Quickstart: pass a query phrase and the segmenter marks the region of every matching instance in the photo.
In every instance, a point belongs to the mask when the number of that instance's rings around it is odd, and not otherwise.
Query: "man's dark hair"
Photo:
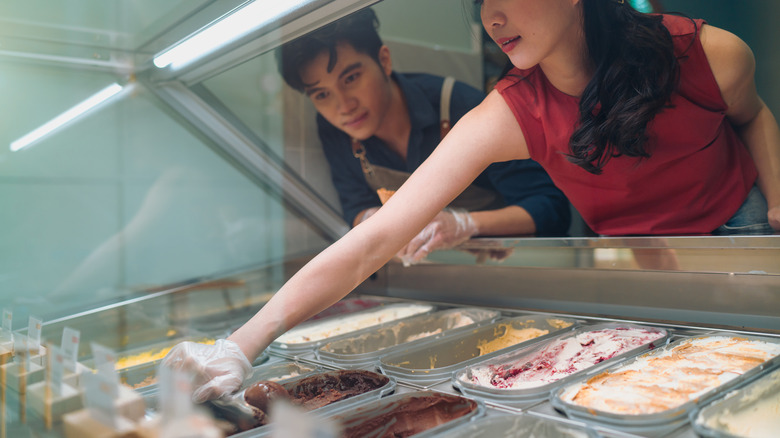
[[[380,23],[373,10],[368,7],[352,14],[298,38],[276,50],[277,62],[279,71],[287,84],[301,93],[305,87],[300,74],[301,70],[310,62],[323,51],[327,51],[329,55],[328,72],[332,71],[337,61],[336,46],[340,43],[348,43],[358,52],[367,54],[379,64],[379,51],[383,43],[377,32]]]

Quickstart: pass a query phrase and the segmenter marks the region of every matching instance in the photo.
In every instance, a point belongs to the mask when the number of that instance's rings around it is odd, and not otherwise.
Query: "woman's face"
[[[484,28],[491,37],[508,56],[515,67],[523,69],[531,68],[559,52],[567,57],[573,48],[579,50],[581,37],[581,21],[580,0],[476,0],[481,6],[481,17]]]

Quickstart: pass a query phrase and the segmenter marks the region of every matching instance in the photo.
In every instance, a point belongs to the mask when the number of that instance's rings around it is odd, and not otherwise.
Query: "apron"
[[[358,140],[352,138],[352,149],[354,157],[360,160],[361,167],[367,183],[379,196],[383,204],[409,177],[410,173],[372,164],[367,160],[365,148]],[[501,197],[497,192],[472,184],[448,205],[449,208],[458,208],[473,211],[497,209],[506,206]],[[440,139],[444,139],[451,127],[449,119],[449,106],[452,89],[455,81],[453,77],[447,77],[442,86],[442,92],[440,106]]]

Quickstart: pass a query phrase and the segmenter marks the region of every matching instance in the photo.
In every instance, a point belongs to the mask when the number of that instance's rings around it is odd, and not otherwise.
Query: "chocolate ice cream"
[[[387,376],[364,370],[342,370],[323,373],[308,377],[292,384],[286,385],[288,391],[292,398],[292,403],[302,406],[308,410],[314,409],[379,388],[387,384],[389,380]]]
[[[267,412],[270,405],[275,401],[281,399],[290,399],[290,396],[286,389],[279,384],[271,381],[258,381],[245,390],[244,397],[246,402],[262,411]]]
[[[390,382],[387,376],[364,370],[341,370],[322,373],[307,377],[281,385],[277,383],[268,381],[259,381],[247,388],[244,394],[245,401],[258,410],[255,417],[259,425],[266,424],[268,420],[267,414],[274,401],[284,399],[307,410],[312,410],[361,394],[380,388]]]
[[[378,408],[369,410],[362,414],[346,419],[343,424],[344,428],[343,438],[361,438],[365,437],[380,438],[399,438],[408,437],[425,431],[457,419],[466,415],[477,409],[477,403],[472,400],[457,396],[440,393],[429,392],[422,395],[405,394],[396,400]]]

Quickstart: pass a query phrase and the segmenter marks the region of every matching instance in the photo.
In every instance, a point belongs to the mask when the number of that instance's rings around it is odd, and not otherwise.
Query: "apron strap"
[[[443,80],[440,102],[440,141],[447,135],[451,128],[450,115],[450,105],[452,93],[454,87],[455,81],[454,77],[448,76]],[[364,175],[371,176],[374,170],[367,158],[365,148],[359,140],[353,138],[351,141],[352,152],[354,157],[359,159]]]
[[[366,152],[364,147],[360,141],[353,138],[351,144],[353,155],[354,157],[359,159],[363,173],[367,176],[373,175],[373,168],[366,156]]]
[[[440,103],[440,141],[447,135],[451,128],[450,115],[450,104],[452,92],[455,82],[455,78],[448,76],[443,80]]]

